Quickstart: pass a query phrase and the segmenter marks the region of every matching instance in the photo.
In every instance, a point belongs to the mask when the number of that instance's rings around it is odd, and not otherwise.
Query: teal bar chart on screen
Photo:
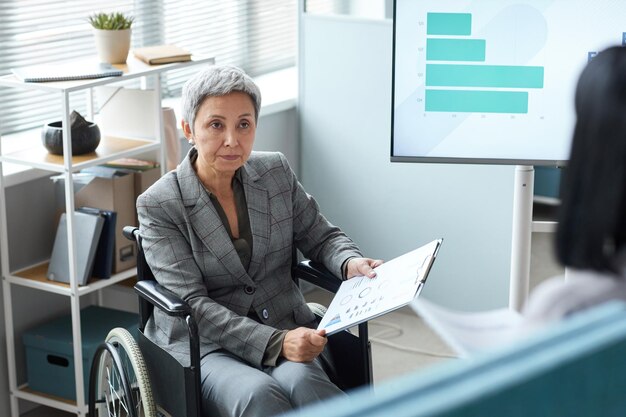
[[[448,0],[396,0],[394,9],[393,56],[393,112],[391,150],[392,160],[408,162],[420,157],[436,162],[512,163],[523,165],[559,165],[567,161],[575,120],[574,97],[578,78],[587,63],[600,51],[614,45],[626,45],[626,0],[601,0],[602,6],[588,0],[490,0],[470,1]]]
[[[465,61],[480,62],[485,60],[486,43],[485,40],[473,39],[452,39],[430,38],[427,41],[427,60],[456,61]]]
[[[440,90],[426,90],[426,111],[455,112],[507,113],[518,114],[523,114],[528,112],[528,92],[496,91]]]
[[[472,16],[468,13],[428,13],[427,30],[428,35],[466,36],[471,34],[471,24]]]
[[[542,88],[544,81],[544,67],[501,66],[489,65],[452,65],[426,64],[426,87],[438,86],[451,87],[488,87],[511,88]]]
[[[531,89],[544,88],[544,68],[540,66],[496,65],[481,65],[486,59],[487,39],[471,39],[471,32],[472,13],[427,13],[427,35],[437,35],[437,37],[427,37],[426,50],[425,83],[426,88],[425,99],[425,112],[509,113],[514,114],[528,113],[528,92],[483,90],[485,91],[462,90],[466,87],[512,89]],[[454,90],[429,89],[429,87],[450,87]],[[453,61],[457,63],[434,64],[433,61]],[[464,35],[468,38],[458,38]]]

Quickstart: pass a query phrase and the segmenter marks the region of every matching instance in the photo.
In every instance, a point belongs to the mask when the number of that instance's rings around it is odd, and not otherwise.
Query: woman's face
[[[192,138],[198,151],[197,170],[213,170],[217,174],[232,174],[246,162],[252,150],[256,131],[255,112],[252,99],[248,94],[241,92],[233,92],[226,95],[206,98],[198,110],[194,124],[194,133],[192,134],[189,124],[184,121],[182,123],[185,135],[188,139]]]

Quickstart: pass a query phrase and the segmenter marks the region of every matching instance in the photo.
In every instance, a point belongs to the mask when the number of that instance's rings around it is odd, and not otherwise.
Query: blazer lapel
[[[189,221],[196,234],[202,241],[206,248],[214,254],[222,265],[229,271],[231,275],[241,280],[244,284],[251,285],[252,281],[243,266],[227,232],[212,203],[207,192],[199,180],[192,166],[191,161],[197,151],[192,149],[186,159],[177,167],[177,174],[184,205],[188,207]],[[210,275],[212,271],[204,271]]]
[[[242,179],[248,210],[253,239],[252,256],[248,272],[249,277],[254,277],[267,253],[268,249],[270,229],[269,204],[269,199],[268,192],[258,181],[260,177],[252,166],[245,164],[242,173]]]

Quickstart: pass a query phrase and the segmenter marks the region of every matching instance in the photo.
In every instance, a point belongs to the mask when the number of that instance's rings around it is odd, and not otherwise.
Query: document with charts
[[[326,313],[319,324],[318,329],[325,329],[328,335],[338,332],[387,313],[406,305],[419,295],[422,289],[443,240],[438,239],[412,251],[384,263],[375,269],[377,275],[374,279],[363,276],[355,277],[343,282],[333,299]]]

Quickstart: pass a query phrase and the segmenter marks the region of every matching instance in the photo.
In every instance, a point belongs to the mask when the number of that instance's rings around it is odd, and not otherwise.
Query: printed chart
[[[373,278],[363,277],[355,277],[342,283],[317,329],[326,329],[328,335],[381,315],[405,305],[419,295],[443,240],[439,239],[385,263],[376,268],[377,276]]]

